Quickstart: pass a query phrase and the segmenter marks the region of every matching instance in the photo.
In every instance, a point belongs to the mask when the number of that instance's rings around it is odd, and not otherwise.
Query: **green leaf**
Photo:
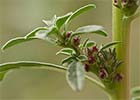
[[[47,28],[45,27],[40,27],[36,29],[31,32],[25,36],[27,39],[30,38],[34,38],[35,37],[36,38],[45,40],[47,36],[48,36],[56,32],[56,28],[54,27]]]
[[[69,48],[64,48],[62,49],[56,53],[56,55],[61,54],[68,55],[69,56],[76,53],[75,52],[73,49]]]
[[[59,30],[66,21],[72,14],[72,12],[69,13],[63,16],[59,17],[57,17],[56,24],[56,25]]]
[[[101,50],[108,48],[115,45],[122,42],[118,41],[114,41],[112,42],[111,42],[102,46],[100,49]]]
[[[135,95],[139,94],[140,96],[140,86],[138,86],[131,89],[131,95]]]
[[[31,38],[27,39],[24,37],[17,37],[19,38],[15,38],[10,40],[5,44],[3,46],[1,49],[4,50],[17,44],[25,42],[36,39],[37,38]]]
[[[98,34],[103,36],[107,36],[107,33],[104,31],[102,26],[96,25],[90,25],[86,26],[80,27],[73,33],[73,36],[76,35],[88,33],[93,33]]]
[[[140,96],[135,96],[137,97],[133,97],[132,100],[140,100]]]
[[[4,71],[0,72],[0,81],[2,81],[3,80],[5,75],[7,72],[8,71]]]
[[[39,27],[35,29],[29,33],[24,37],[29,38],[31,38],[36,36],[37,37],[36,35],[39,34],[43,33],[42,34],[44,33],[45,36],[48,31],[48,28],[44,27]]]
[[[72,62],[75,58],[76,57],[70,56],[66,58],[61,61],[61,64],[68,63],[68,64]]]
[[[48,69],[47,68],[51,69],[49,68],[53,69],[62,70],[66,70],[66,68],[58,65],[47,63],[43,62],[29,61],[20,61],[16,62],[11,62],[0,64],[0,80],[2,80],[6,72],[7,72],[12,69],[23,68],[23,67],[26,68],[24,67],[29,68],[43,68],[46,69],[44,68]]]
[[[88,37],[83,43],[82,47],[86,47],[87,41],[88,43],[89,39]]]
[[[95,8],[97,7],[93,4],[89,4],[87,5],[82,7],[78,9],[74,12],[73,13],[66,21],[65,24],[66,25],[73,19],[83,13],[87,11],[88,10],[93,9],[91,8]]]
[[[78,55],[78,60],[82,62],[82,61],[86,61],[88,58],[84,55],[80,55],[79,57]]]
[[[83,88],[84,82],[84,80],[85,76],[84,78],[85,73],[84,72],[84,68],[81,62],[77,62],[76,61],[72,62],[70,65],[69,63],[68,69],[66,75],[67,81],[71,88],[75,91],[79,91]]]
[[[54,17],[50,20],[43,20],[43,21],[47,26],[49,28],[55,26],[56,20],[57,20],[57,16],[55,14]]]
[[[91,47],[95,45],[97,43],[94,41],[89,41],[87,42],[85,47]]]
[[[50,42],[51,40],[51,43],[55,41],[55,40],[50,39],[47,35],[53,33],[54,31],[54,29],[52,29],[52,30],[45,27],[40,27],[36,29],[31,32],[24,37],[18,37],[10,40],[5,44],[4,45],[2,48],[2,50],[4,50],[8,48],[18,44],[21,43],[36,39],[46,40]]]

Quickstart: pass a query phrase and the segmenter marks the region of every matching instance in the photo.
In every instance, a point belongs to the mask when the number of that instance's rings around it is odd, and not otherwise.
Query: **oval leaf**
[[[28,38],[35,37],[37,32],[44,30],[45,32],[45,30],[48,31],[48,28],[44,27],[39,27],[35,29],[29,33],[24,37]]]
[[[56,25],[59,30],[66,21],[72,14],[72,12],[69,13],[63,16],[59,17],[57,17],[56,24]]]
[[[76,57],[70,56],[66,58],[61,61],[61,64],[68,63],[68,64],[72,62],[75,58]]]
[[[94,41],[89,41],[87,42],[85,47],[91,47],[95,45],[97,43]]]
[[[136,94],[140,95],[140,86],[138,87],[136,87],[132,88],[131,93],[131,95],[138,95]]]
[[[62,49],[56,53],[56,55],[60,54],[69,55],[70,57],[71,54],[75,54],[75,51],[73,49],[69,48],[64,48]]]
[[[107,33],[104,31],[102,26],[96,25],[89,25],[87,26],[79,27],[73,34],[73,36],[76,35],[88,33],[95,33],[103,36],[107,36]]]
[[[3,46],[1,49],[4,50],[8,48],[18,44],[21,43],[26,42],[37,38],[33,38],[27,39],[24,37],[17,37],[19,38],[15,38],[10,40],[5,44]]]
[[[5,75],[7,72],[8,71],[4,71],[0,72],[0,81],[2,81],[3,80]]]
[[[81,62],[77,62],[76,61],[72,62],[70,65],[69,63],[68,69],[66,75],[67,81],[71,88],[75,91],[79,91],[83,88],[84,82],[84,68]]]
[[[97,7],[93,4],[89,4],[87,5],[82,7],[78,9],[66,20],[65,25],[66,25],[73,19],[79,15],[87,11],[88,10],[93,9],[91,8],[95,8]]]

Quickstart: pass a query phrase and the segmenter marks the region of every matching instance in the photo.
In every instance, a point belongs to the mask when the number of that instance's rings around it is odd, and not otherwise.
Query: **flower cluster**
[[[120,9],[122,9],[123,13],[126,15],[124,16],[129,16],[133,15],[136,11],[140,3],[140,1],[138,0],[114,0],[114,5]]]
[[[101,49],[95,44],[89,47],[80,48],[80,38],[79,36],[75,36],[73,37],[69,40],[69,44],[73,45],[74,49],[77,48],[78,51],[79,49],[80,54],[76,56],[83,55],[86,57],[86,60],[82,61],[83,65],[84,63],[84,68],[86,72],[91,72],[95,74],[104,82],[118,82],[122,80],[123,76],[119,71],[118,73],[118,68],[119,68],[121,63],[123,62],[119,60],[118,60],[116,56],[116,52],[115,49],[110,49],[112,48],[106,49]],[[65,36],[65,38],[69,39],[72,34],[73,33],[67,32]]]

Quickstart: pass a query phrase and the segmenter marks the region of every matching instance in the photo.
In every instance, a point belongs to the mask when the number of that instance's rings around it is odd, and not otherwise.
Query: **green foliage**
[[[140,86],[139,86],[132,88],[131,91],[132,100],[140,100]]]
[[[116,58],[116,54],[115,49],[109,49],[109,52],[108,49],[109,47],[119,43],[120,42],[112,42],[105,45],[101,48],[99,50],[98,46],[95,41],[90,41],[92,40],[86,39],[82,44],[81,41],[81,35],[83,34],[90,33],[95,34],[106,37],[107,33],[102,26],[98,25],[89,25],[80,27],[76,29],[76,31],[67,30],[67,26],[71,20],[78,16],[79,15],[91,9],[97,7],[93,4],[89,4],[87,5],[82,7],[74,12],[71,12],[63,16],[57,17],[56,15],[50,20],[43,20],[43,21],[46,25],[45,27],[41,27],[37,28],[23,37],[20,37],[9,40],[2,48],[2,50],[4,50],[17,44],[36,39],[40,39],[41,40],[50,42],[54,44],[62,47],[62,49],[56,53],[56,55],[61,54],[66,55],[67,57],[63,59],[62,58],[61,64],[66,64],[66,67],[62,67],[54,64],[52,64],[41,62],[24,61],[20,62],[14,62],[2,64],[0,64],[0,80],[2,80],[6,72],[7,72],[11,69],[19,68],[23,67],[38,68],[44,67],[42,68],[53,68],[58,69],[67,70],[66,75],[68,83],[72,89],[76,91],[80,91],[83,88],[85,75],[85,71],[88,72],[88,71],[93,73],[94,74],[100,79],[102,83],[92,80],[101,87],[104,88],[105,85],[107,87],[112,85],[113,84],[109,81],[114,82],[116,76],[114,75],[119,75],[121,74],[117,72],[117,69],[121,63],[121,61]],[[117,80],[121,80],[119,78],[122,76],[117,76]]]
[[[88,33],[93,33],[98,34],[103,36],[107,36],[107,33],[104,31],[102,26],[96,25],[90,25],[86,26],[80,27],[73,33],[73,36],[76,35]]]
[[[1,71],[0,74],[0,81],[2,81],[3,80],[5,75],[7,71]]]
[[[81,62],[74,61],[74,63],[73,61],[70,65],[69,63],[68,69],[66,75],[67,80],[72,89],[76,91],[80,91],[83,87],[84,83],[84,75],[85,77],[84,72],[84,67]]]
[[[85,45],[85,47],[88,47],[86,48],[94,46],[96,44],[95,41],[88,41]]]
[[[69,56],[76,53],[75,52],[73,49],[69,48],[64,48],[62,49],[56,53],[56,55],[61,54],[68,55]]]
[[[101,46],[100,50],[102,50],[110,47],[122,42],[118,41],[114,41],[109,43],[108,43],[102,46]]]
[[[82,7],[78,9],[74,12],[73,13],[66,21],[65,24],[66,25],[73,19],[83,13],[91,9],[95,8],[97,7],[93,4],[89,4],[87,5]]]

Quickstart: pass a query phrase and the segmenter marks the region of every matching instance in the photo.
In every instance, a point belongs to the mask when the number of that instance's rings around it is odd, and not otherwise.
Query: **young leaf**
[[[62,49],[56,53],[56,55],[61,54],[67,55],[70,56],[71,54],[75,54],[75,51],[73,49],[69,48],[64,48]]]
[[[43,20],[43,21],[47,26],[49,28],[55,25],[57,17],[56,16],[55,14],[54,17],[50,20]]]
[[[76,57],[70,56],[66,58],[61,61],[61,64],[67,63],[71,63],[75,58]]]
[[[53,39],[50,39],[46,36],[49,34],[53,33],[54,31],[54,29],[51,30],[45,27],[40,27],[36,29],[31,32],[24,37],[18,37],[10,40],[5,44],[4,45],[2,48],[2,50],[4,50],[17,44],[25,42],[36,39],[47,40],[49,41]],[[53,42],[55,41],[50,41]]]
[[[48,31],[48,28],[44,27],[39,27],[35,29],[29,33],[24,37],[28,38],[35,37],[36,33],[42,31],[42,30],[47,31]]]
[[[140,95],[140,86],[138,87],[139,86],[132,88],[131,93],[131,95],[138,95],[136,94]]]
[[[15,38],[10,40],[5,44],[3,46],[1,49],[4,50],[17,44],[25,42],[36,39],[37,38],[31,38],[27,39],[24,37],[17,37],[19,38]]]
[[[81,61],[86,61],[88,58],[84,55],[80,55],[79,57],[78,55],[78,60]]]
[[[2,81],[3,80],[5,75],[7,71],[3,71],[1,72],[0,73],[0,81]]]
[[[88,43],[89,39],[88,37],[83,43],[82,47],[86,47],[87,41]]]
[[[66,21],[72,14],[72,12],[69,13],[63,16],[57,18],[56,23],[57,28],[60,29],[62,26]]]
[[[73,13],[66,21],[65,24],[66,25],[73,19],[79,15],[87,11],[88,10],[93,9],[91,8],[95,8],[97,7],[93,4],[89,4],[87,5],[82,7],[78,9],[74,12]]]
[[[119,43],[122,43],[119,41],[113,41],[115,42],[111,42],[107,44],[102,46],[100,49],[101,50],[105,49],[111,46],[113,46]]]
[[[93,33],[98,34],[103,36],[107,36],[107,33],[104,31],[102,26],[96,25],[90,25],[86,26],[80,27],[73,33],[73,36],[81,34],[89,33]]]
[[[140,96],[135,96],[137,97],[132,97],[132,100],[140,100]]]
[[[33,37],[45,40],[47,36],[49,36],[51,34],[55,33],[56,29],[54,26],[49,28],[44,27],[40,27],[34,30],[25,36],[27,39],[30,38],[35,38]]]
[[[83,88],[84,82],[84,67],[81,62],[77,62],[76,61],[72,62],[70,65],[69,63],[68,69],[66,75],[67,81],[71,88],[75,91],[79,91]]]
[[[66,68],[58,65],[47,63],[43,62],[29,61],[19,61],[17,62],[11,62],[0,64],[0,80],[2,80],[6,72],[7,72],[12,69],[23,68],[23,67],[32,68],[46,68],[47,69],[48,68],[60,70],[66,70]]]
[[[89,41],[87,42],[85,47],[91,47],[96,44],[95,41]]]

